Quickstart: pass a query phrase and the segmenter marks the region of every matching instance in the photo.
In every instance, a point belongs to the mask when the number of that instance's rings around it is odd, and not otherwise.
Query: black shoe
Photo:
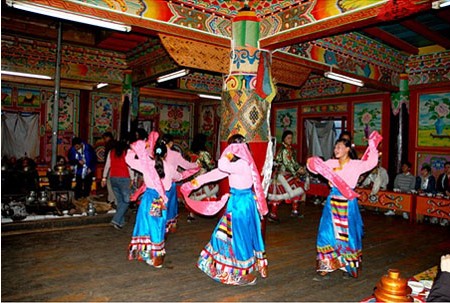
[[[349,273],[345,272],[343,272],[342,277],[345,281],[346,280],[353,278],[352,277]]]
[[[327,274],[323,275],[321,274],[317,274],[313,279],[313,281],[319,282],[327,280],[331,279],[329,278],[331,277]]]
[[[109,223],[117,230],[122,230],[123,227],[118,224],[117,224],[113,222]]]
[[[273,215],[269,214],[268,217],[267,216],[269,222],[276,223],[280,223],[280,219],[277,217]]]

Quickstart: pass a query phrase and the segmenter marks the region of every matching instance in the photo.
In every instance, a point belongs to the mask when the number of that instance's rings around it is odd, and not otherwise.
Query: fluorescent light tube
[[[198,94],[199,97],[204,98],[219,100],[223,99],[220,97],[222,96],[214,95],[202,94]]]
[[[126,25],[122,23],[115,22],[109,21],[105,19],[101,19],[84,15],[77,14],[69,12],[54,8],[41,6],[38,5],[6,0],[7,5],[15,8],[25,10],[31,12],[45,15],[53,17],[92,25],[111,29],[121,31],[127,32],[131,31],[131,26]]]
[[[51,80],[53,78],[51,77],[46,75],[34,74],[17,72],[9,71],[3,71],[2,69],[1,74],[2,74],[15,76],[32,78],[41,79]]]
[[[187,69],[183,69],[169,74],[158,77],[157,80],[158,83],[166,81],[177,78],[182,77],[188,74],[189,72],[189,70]]]
[[[444,1],[446,0],[442,1],[441,1],[439,5],[440,8],[442,8],[450,5],[450,1]]]
[[[365,84],[361,80],[349,77],[339,74],[332,72],[326,72],[324,73],[325,77],[338,81],[344,82],[350,84],[362,87]]]
[[[107,83],[100,83],[98,84],[97,84],[96,88],[99,89],[101,88],[110,85]]]

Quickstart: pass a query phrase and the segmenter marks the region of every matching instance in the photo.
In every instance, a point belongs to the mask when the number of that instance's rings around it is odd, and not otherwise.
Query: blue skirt
[[[167,213],[166,232],[168,232],[172,227],[176,227],[178,215],[178,202],[176,188],[176,183],[172,182],[171,188],[167,191],[166,190],[166,195],[168,199],[167,208]]]
[[[261,230],[261,223],[259,213],[257,209],[254,191],[250,189],[239,190],[231,188],[226,210],[216,226],[209,242],[202,251],[198,260],[197,266],[210,277],[215,280],[222,283],[236,285],[244,274],[246,275],[267,265],[267,259],[265,253],[265,247]]]
[[[167,212],[163,207],[163,202],[156,190],[149,188],[147,188],[142,197],[137,214],[131,242],[129,245],[129,260],[137,259],[143,261],[159,256],[165,256],[165,231]]]
[[[362,255],[363,223],[358,204],[357,199],[347,200],[344,198],[332,198],[342,196],[338,189],[333,187],[324,206],[319,226],[317,241],[317,271],[322,272],[331,272],[338,269],[344,270],[354,277],[357,277]]]

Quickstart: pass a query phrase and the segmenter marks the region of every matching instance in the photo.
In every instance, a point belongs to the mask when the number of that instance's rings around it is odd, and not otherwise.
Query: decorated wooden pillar
[[[244,136],[249,145],[258,170],[262,173],[263,188],[267,192],[272,170],[273,156],[270,138],[270,130],[269,119],[271,103],[276,94],[276,89],[273,83],[271,73],[271,53],[258,48],[260,31],[259,20],[254,12],[245,7],[237,15],[233,20],[232,27],[232,48],[230,54],[230,72],[224,83],[224,91],[222,97],[221,110],[222,108],[220,135],[220,142],[221,152],[227,145],[227,141],[230,136],[238,133]],[[265,218],[262,222],[262,233],[265,238],[266,221]],[[222,193],[227,186],[222,183],[220,185]]]
[[[390,175],[394,176],[400,172],[401,163],[408,160],[408,153],[409,121],[409,103],[410,95],[408,81],[408,74],[401,74],[399,82],[399,92],[393,93],[391,96],[391,101],[392,109],[391,128],[394,132],[392,137],[391,135],[390,146],[395,146],[395,157],[389,157],[392,158],[388,166],[394,169],[389,171]]]
[[[126,71],[124,74],[124,80],[122,86],[122,98],[120,106],[120,115],[119,132],[118,139],[126,139],[131,129],[132,111],[133,108],[132,103],[133,98],[132,89],[132,82],[131,71]]]
[[[277,93],[272,81],[270,65],[271,61],[271,53],[258,48],[260,31],[259,20],[254,12],[246,7],[240,11],[233,20],[232,27],[232,48],[230,52],[230,72],[224,83],[224,89],[221,106],[221,128],[220,133],[221,151],[226,147],[228,138],[232,135],[238,133],[244,136],[249,144],[257,167],[261,171],[265,162],[268,143],[270,139],[269,117],[271,102]]]

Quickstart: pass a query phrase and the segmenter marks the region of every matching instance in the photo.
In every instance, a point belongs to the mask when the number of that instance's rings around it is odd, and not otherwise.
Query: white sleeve
[[[103,172],[103,178],[107,178],[108,176],[111,165],[111,161],[110,156],[111,152],[108,152],[107,159],[106,158],[105,166]]]

